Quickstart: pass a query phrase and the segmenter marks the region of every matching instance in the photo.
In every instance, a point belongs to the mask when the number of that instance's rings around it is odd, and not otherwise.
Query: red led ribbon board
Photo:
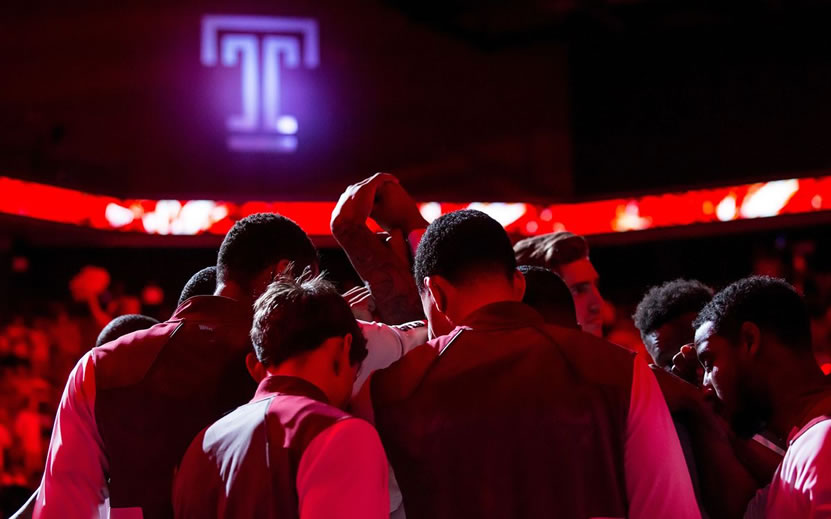
[[[531,236],[565,229],[583,235],[614,233],[705,223],[765,218],[788,214],[805,214],[831,209],[831,176],[811,178],[793,179],[646,196],[554,205],[497,202],[468,204],[429,202],[420,204],[421,212],[428,221],[453,210],[471,208],[482,210],[498,220],[509,232],[523,236]],[[207,200],[166,200],[122,199],[4,177],[0,177],[0,213],[104,230],[166,235],[224,234],[239,219],[256,212],[277,212],[293,219],[312,236],[329,236],[329,221],[335,202],[302,202],[250,201],[241,203]]]

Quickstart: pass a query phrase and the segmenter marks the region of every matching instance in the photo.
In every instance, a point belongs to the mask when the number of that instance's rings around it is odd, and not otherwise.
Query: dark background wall
[[[669,187],[751,181],[767,178],[782,178],[831,167],[831,155],[827,146],[827,132],[831,118],[831,42],[826,36],[830,13],[824,2],[779,2],[746,2],[711,10],[683,11],[633,9],[614,24],[588,20],[570,48],[571,108],[576,193],[590,195],[600,192],[641,192]]]
[[[379,170],[395,170],[421,198],[522,197],[526,191],[555,196],[568,196],[570,188],[565,49],[560,42],[546,42],[529,47],[491,51],[413,20],[394,7],[375,2],[233,2],[180,2],[174,7],[147,7],[145,2],[127,1],[100,7],[20,10],[5,17],[0,36],[2,81],[0,93],[0,171],[59,184],[86,187],[95,191],[137,196],[192,196],[268,197],[282,199],[333,199],[350,183]],[[199,60],[200,21],[203,14],[254,14],[316,18],[320,29],[320,68],[284,72],[283,95],[300,124],[298,151],[292,154],[243,154],[225,149],[225,118],[239,109],[239,71],[203,67]]]
[[[829,2],[579,1],[550,0],[300,1],[279,3],[251,0],[229,3],[190,0],[167,5],[128,0],[114,3],[8,3],[0,9],[0,173],[126,196],[332,199],[350,182],[382,169],[396,172],[419,198],[453,200],[568,200],[814,173],[831,165],[826,136],[831,117],[831,44],[825,36],[831,13]],[[226,150],[224,121],[238,102],[238,70],[205,68],[199,62],[200,18],[207,13],[310,17],[320,25],[321,67],[285,73],[285,93],[300,124],[298,152],[290,155],[240,154]]]

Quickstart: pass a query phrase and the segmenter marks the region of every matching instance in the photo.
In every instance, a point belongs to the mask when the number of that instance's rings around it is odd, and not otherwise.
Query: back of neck
[[[465,324],[469,317],[476,312],[486,306],[497,303],[510,302],[517,302],[511,293],[503,292],[491,292],[472,294],[466,298],[464,302],[459,308],[456,313],[459,319],[455,320],[457,325],[461,325]]]
[[[214,295],[229,298],[246,304],[249,300],[247,295],[238,284],[229,282],[230,283],[218,283]]]

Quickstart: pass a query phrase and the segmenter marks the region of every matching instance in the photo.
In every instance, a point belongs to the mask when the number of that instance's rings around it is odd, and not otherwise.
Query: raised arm
[[[403,198],[399,190],[403,192],[394,176],[382,172],[347,188],[340,198],[331,218],[331,229],[334,237],[345,251],[357,273],[368,286],[375,300],[378,315],[385,323],[396,324],[424,318],[420,302],[408,260],[394,251],[392,247],[382,241],[366,224],[367,219],[371,216],[393,236],[399,236],[399,241],[419,226],[426,227],[426,223],[420,216],[414,202],[409,197]],[[400,203],[402,199],[409,199],[411,203]]]

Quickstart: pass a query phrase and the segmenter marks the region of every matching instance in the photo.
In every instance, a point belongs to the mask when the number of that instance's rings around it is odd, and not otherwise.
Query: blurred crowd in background
[[[49,278],[44,272],[61,263],[61,251],[40,254],[34,262],[22,255],[11,257],[11,296],[5,314],[0,320],[0,485],[3,489],[36,489],[41,477],[55,413],[69,373],[79,358],[94,345],[99,332],[112,318],[126,314],[144,314],[164,321],[174,312],[183,285],[200,266],[212,264],[212,251],[196,249],[173,254],[175,264],[166,266],[170,276],[161,281],[138,275],[130,279],[116,277],[103,266],[83,265],[73,276],[51,271],[51,276],[64,275],[64,282],[41,286],[36,280]],[[701,280],[717,289],[733,276],[762,274],[785,278],[802,292],[811,310],[816,359],[827,375],[831,370],[831,272],[822,269],[822,257],[817,254],[818,243],[807,239],[787,240],[781,235],[756,237],[771,241],[770,246],[757,247],[744,258],[728,254],[721,260],[732,267],[722,278],[710,279],[701,275]],[[637,303],[653,282],[637,271],[630,279],[613,269],[616,263],[629,261],[620,257],[622,250],[614,247],[594,247],[591,258],[598,268],[605,301],[603,315],[605,337],[612,342],[640,352],[644,347],[632,318]],[[323,266],[338,283],[343,294],[359,283],[346,258],[338,251],[322,251]],[[112,270],[123,270],[123,257],[102,261],[113,265]],[[67,255],[76,263],[82,260],[84,253],[78,251]],[[149,252],[151,258],[169,256],[165,250]],[[719,238],[707,243],[710,248],[728,238]],[[135,251],[121,251],[121,256],[135,256]],[[96,257],[95,251],[88,251],[86,257]],[[635,251],[648,257],[647,250]]]

